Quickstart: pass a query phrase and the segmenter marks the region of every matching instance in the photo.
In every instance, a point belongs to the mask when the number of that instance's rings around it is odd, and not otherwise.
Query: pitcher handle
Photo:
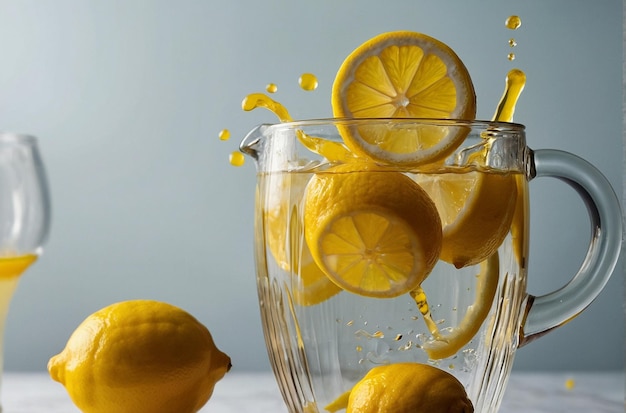
[[[529,152],[530,178],[547,176],[561,179],[575,189],[587,207],[591,224],[591,237],[587,254],[577,273],[564,287],[542,296],[528,295],[524,315],[520,329],[520,347],[531,341],[564,324],[582,312],[600,293],[609,279],[616,265],[620,252],[623,235],[623,224],[619,202],[613,189],[607,179],[592,165],[579,157],[567,152],[557,150],[543,149]]]

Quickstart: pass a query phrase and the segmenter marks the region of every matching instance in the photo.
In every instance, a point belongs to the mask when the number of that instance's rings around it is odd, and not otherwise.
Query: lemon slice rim
[[[358,47],[345,59],[337,73],[332,89],[331,103],[333,110],[333,115],[337,118],[363,118],[354,115],[346,98],[346,90],[355,80],[355,73],[365,60],[373,56],[378,56],[383,50],[393,46],[415,46],[422,50],[425,55],[434,55],[442,61],[446,68],[446,77],[453,82],[455,89],[455,107],[448,115],[438,119],[474,120],[476,113],[476,95],[469,72],[462,61],[454,51],[444,43],[432,37],[419,32],[407,31],[395,31],[380,34],[367,41]],[[386,151],[378,145],[370,143],[354,128],[340,127],[340,132],[347,146],[362,156],[367,156],[379,162],[390,163],[405,166],[416,166],[430,162],[448,155],[461,143],[469,131],[459,130],[447,134],[436,144],[426,149],[418,149],[412,152],[400,153]],[[384,116],[391,119],[428,119],[429,117],[420,116],[410,117],[394,117]]]
[[[440,360],[453,356],[473,339],[480,329],[492,308],[498,287],[500,275],[500,262],[498,250],[480,264],[481,270],[477,277],[475,296],[474,302],[468,306],[465,314],[459,324],[446,333],[442,333],[440,338],[429,341],[421,345],[422,349],[425,350],[431,360]]]
[[[335,233],[329,228],[320,231],[321,235],[318,239],[318,250],[322,251],[321,258],[324,264],[322,271],[326,271],[326,276],[334,283],[343,290],[362,296],[374,298],[392,298],[405,294],[416,286],[420,284],[424,277],[421,271],[415,269],[428,268],[427,262],[428,260],[421,248],[422,242],[413,232],[402,229],[410,227],[405,221],[396,217],[391,217],[381,213],[380,211],[367,210],[360,210],[357,214],[374,214],[385,220],[389,221],[389,226],[398,228],[392,231],[397,232],[399,228],[409,238],[412,247],[402,252],[408,256],[410,251],[412,264],[410,273],[404,277],[403,282],[390,283],[389,289],[368,289],[362,286],[363,282],[364,274],[360,277],[362,281],[359,285],[346,281],[346,277],[334,268],[335,266],[329,262],[329,257],[338,254],[331,254],[324,252],[324,248],[323,244],[326,237]],[[341,216],[335,216],[330,226],[335,222],[342,219],[350,219],[354,218],[356,214],[352,214],[347,213]],[[387,264],[381,264],[377,262],[376,264],[362,264],[370,267],[374,265],[378,267],[384,266],[387,267]],[[362,272],[370,271],[369,268]]]

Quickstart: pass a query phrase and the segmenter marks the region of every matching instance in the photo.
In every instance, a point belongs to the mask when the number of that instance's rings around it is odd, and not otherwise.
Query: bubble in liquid
[[[300,76],[299,80],[299,84],[302,89],[306,91],[311,91],[315,90],[318,86],[318,82],[317,77],[313,74],[309,73],[305,73]]]
[[[230,137],[230,132],[228,129],[224,129],[219,132],[218,136],[220,140],[225,141],[229,139]]]
[[[413,347],[413,343],[410,339],[405,345],[398,348],[399,351],[405,351],[411,349]]]
[[[521,18],[516,15],[512,15],[507,18],[505,22],[505,26],[509,29],[514,30],[518,29],[521,25]]]
[[[268,83],[266,87],[266,91],[269,93],[276,93],[278,89],[277,85],[273,83]]]
[[[514,53],[510,53],[507,55],[507,59],[510,61],[516,60],[515,59],[516,57]]]
[[[230,154],[229,159],[230,164],[237,167],[244,165],[245,161],[244,155],[240,152],[239,151],[235,151]]]

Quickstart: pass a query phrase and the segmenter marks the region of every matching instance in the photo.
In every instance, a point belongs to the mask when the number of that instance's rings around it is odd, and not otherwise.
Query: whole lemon
[[[217,349],[207,328],[191,315],[178,307],[162,302],[147,300],[132,300],[113,304],[98,311],[86,318],[71,335],[63,351],[49,360],[48,369],[52,378],[63,384],[74,403],[83,413],[195,413],[210,399],[216,382],[222,378],[231,366],[229,357]]]
[[[396,363],[372,368],[361,381],[356,384],[350,393],[347,406],[347,413],[434,413],[438,412],[455,413],[472,413],[474,410],[463,386],[454,376],[438,368],[418,363]]]
[[[318,267],[336,284],[343,289],[359,295],[380,298],[396,297],[409,292],[418,287],[429,274],[438,261],[442,245],[442,226],[436,206],[425,191],[409,177],[393,169],[385,168],[369,163],[355,163],[339,165],[318,173],[310,180],[304,202],[304,222],[305,240]]]

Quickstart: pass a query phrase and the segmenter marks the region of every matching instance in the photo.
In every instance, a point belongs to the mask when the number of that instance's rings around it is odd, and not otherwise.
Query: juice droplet
[[[219,132],[218,136],[220,140],[225,141],[229,139],[230,137],[230,132],[228,129],[224,129]]]
[[[302,89],[307,91],[311,91],[315,90],[318,86],[318,81],[315,75],[310,73],[305,73],[300,76],[299,80],[299,84]]]
[[[510,53],[507,55],[507,59],[510,61],[516,60],[515,59],[516,57],[514,53]]]
[[[230,154],[229,159],[230,164],[237,167],[244,165],[245,161],[244,155],[240,152],[239,151],[235,151]]]
[[[397,334],[395,338],[393,339],[396,341],[397,341],[401,340],[403,336],[401,335],[403,334]]]
[[[494,121],[511,122],[513,121],[514,113],[516,104],[526,83],[526,76],[524,72],[519,69],[513,69],[507,74],[504,92],[493,118]]]
[[[356,351],[358,352],[362,352],[363,349],[362,346],[357,345],[356,347]]]
[[[521,18],[516,15],[512,15],[507,18],[505,22],[505,26],[509,29],[514,30],[518,29],[521,25]]]
[[[508,42],[510,47],[516,47],[517,45],[517,43],[515,39],[514,38],[510,38]]]
[[[266,87],[266,91],[269,93],[276,93],[278,89],[277,85],[273,83],[269,83]]]
[[[575,382],[574,379],[570,378],[568,378],[565,382],[565,386],[566,390],[573,390],[575,386]]]

